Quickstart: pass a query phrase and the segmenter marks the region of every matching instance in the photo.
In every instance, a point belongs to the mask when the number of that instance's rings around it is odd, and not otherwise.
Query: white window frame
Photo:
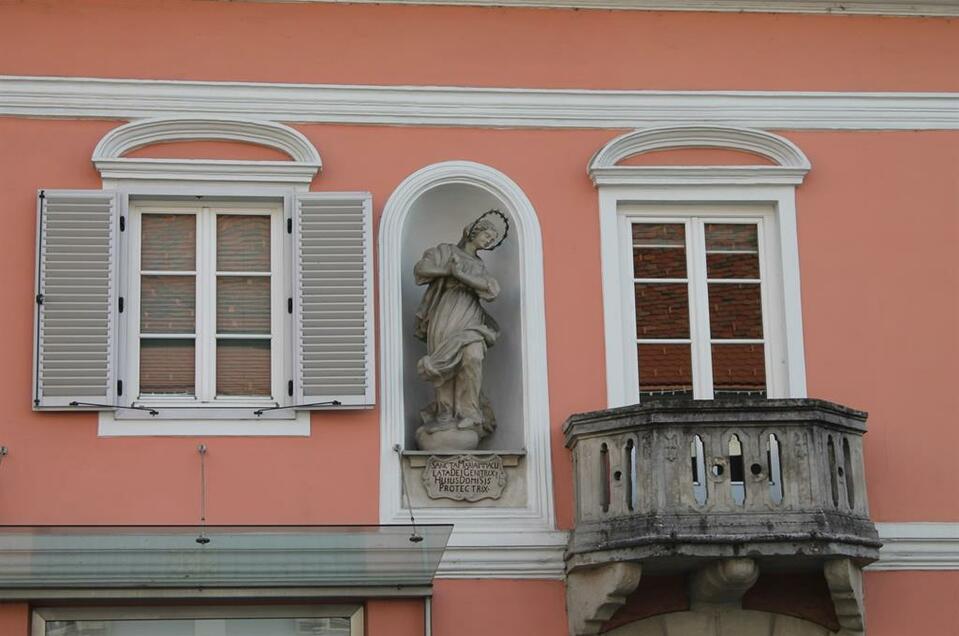
[[[762,219],[763,313],[767,368],[767,388],[769,398],[806,398],[806,392],[795,196],[795,189],[811,166],[800,150],[786,139],[763,131],[721,127],[678,126],[640,130],[615,138],[593,157],[588,171],[599,193],[599,204],[607,390],[607,403],[611,408],[640,402],[636,351],[635,302],[632,274],[632,246],[631,223],[633,219],[656,219],[674,223],[696,215],[712,218]],[[743,151],[765,156],[774,165],[696,166],[621,166],[617,164],[626,157],[650,151],[680,148],[717,148]],[[694,363],[694,371],[710,379],[700,378],[700,397],[711,396],[711,369]]]
[[[280,618],[287,619],[310,618],[349,618],[351,636],[362,636],[364,632],[364,607],[357,604],[331,604],[327,605],[236,605],[219,606],[213,605],[136,607],[51,607],[35,608],[32,613],[31,636],[48,636],[45,625],[49,621],[59,621],[158,620],[235,619],[259,619]]]
[[[294,217],[294,196],[306,192],[322,165],[319,153],[309,140],[295,129],[271,121],[188,116],[138,120],[111,130],[99,142],[93,152],[92,160],[101,176],[103,189],[118,191],[119,214],[130,217],[130,201],[187,200],[202,197],[211,201],[230,200],[230,205],[269,201],[281,206],[284,223]],[[310,411],[294,409],[268,412],[259,417],[252,416],[253,407],[240,418],[237,409],[207,409],[194,413],[178,410],[178,419],[167,419],[164,415],[139,417],[107,410],[99,411],[98,435],[103,436],[310,436]],[[155,143],[194,140],[217,140],[265,145],[290,156],[290,161],[134,158],[125,156],[130,151]],[[119,255],[118,285],[129,296],[132,263],[128,251]],[[284,250],[286,261],[282,268],[290,287],[282,293],[292,295],[292,242]],[[122,354],[117,358],[117,377],[131,382],[131,362]],[[293,328],[288,328],[283,349],[292,368]],[[125,321],[118,320],[117,342],[125,345],[130,339]],[[123,401],[135,393],[124,389]],[[288,399],[286,389],[278,394]],[[284,373],[283,384],[291,377]],[[130,227],[123,234],[133,234]],[[282,235],[292,240],[284,229]],[[125,315],[134,316],[131,308]],[[131,241],[123,237],[127,247]]]
[[[121,369],[127,385],[119,403],[125,406],[156,407],[161,419],[182,419],[186,417],[210,417],[255,419],[254,409],[291,404],[285,384],[292,376],[292,317],[285,308],[291,285],[289,241],[285,239],[282,201],[260,202],[175,201],[132,201],[129,206],[129,218],[124,238],[129,242],[126,250],[121,246],[124,264],[120,266],[130,272],[126,282],[126,308],[120,321],[125,323],[126,337],[120,346]],[[144,214],[190,214],[196,217],[196,356],[196,393],[195,397],[177,396],[140,396],[139,382],[140,324],[140,287],[141,219]],[[215,398],[216,358],[216,217],[221,214],[270,216],[271,248],[271,398],[253,397]],[[143,411],[121,409],[114,416],[120,419],[143,419],[155,417]],[[273,416],[292,420],[296,415],[290,411],[279,411]]]
[[[650,204],[632,205],[625,203],[620,206],[618,236],[627,243],[619,248],[624,261],[619,267],[622,288],[620,294],[625,300],[634,296],[632,225],[636,223],[682,224],[685,228],[686,276],[688,292],[692,375],[694,399],[712,399],[714,395],[710,325],[703,226],[707,224],[748,224],[757,227],[759,254],[763,339],[757,339],[764,347],[767,396],[771,398],[788,397],[788,372],[784,347],[786,340],[781,286],[781,263],[776,210],[767,205],[721,204]],[[633,356],[624,355],[624,382],[639,387],[638,365],[635,352],[637,344],[635,302],[621,302],[623,314],[621,322],[623,342],[633,341]],[[646,343],[671,343],[674,339],[647,339]],[[721,338],[722,342],[738,342]]]

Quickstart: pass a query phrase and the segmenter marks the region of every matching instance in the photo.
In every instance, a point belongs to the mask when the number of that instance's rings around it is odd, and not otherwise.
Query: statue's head
[[[458,247],[465,247],[467,243],[472,242],[478,250],[492,250],[499,246],[505,239],[509,229],[509,223],[507,217],[498,210],[490,210],[471,223],[464,227],[463,235]]]

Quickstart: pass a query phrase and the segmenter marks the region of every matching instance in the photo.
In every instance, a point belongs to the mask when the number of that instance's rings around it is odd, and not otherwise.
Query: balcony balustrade
[[[601,566],[615,567],[621,597],[625,579],[638,579],[640,574],[690,574],[698,581],[709,567],[741,572],[739,597],[755,581],[759,569],[782,571],[825,570],[828,581],[830,568],[844,567],[851,573],[846,582],[855,588],[862,566],[878,558],[879,536],[869,517],[862,451],[866,414],[837,404],[811,399],[762,400],[754,399],[722,399],[707,401],[657,401],[626,407],[573,415],[564,426],[567,446],[573,453],[576,494],[576,523],[566,555],[569,590],[597,575]]]

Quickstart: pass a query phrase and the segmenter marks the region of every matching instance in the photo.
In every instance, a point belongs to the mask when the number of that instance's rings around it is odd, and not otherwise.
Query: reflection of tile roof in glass
[[[637,338],[689,338],[689,320],[688,289],[686,283],[672,284],[635,284],[635,298]]]
[[[705,243],[707,252],[734,251],[758,251],[757,225],[753,224],[735,223],[706,223],[705,228]]]
[[[657,223],[632,223],[632,235],[634,246],[666,246],[685,247],[685,225],[680,223],[671,223],[667,224]]]
[[[641,391],[670,391],[692,388],[691,356],[689,344],[639,344],[638,349],[639,382]]]
[[[708,287],[710,331],[712,339],[762,339],[763,335],[761,292],[760,284],[740,284],[710,283]]]
[[[754,390],[766,387],[764,348],[763,344],[712,344],[712,358],[714,385],[714,389],[741,390]]]

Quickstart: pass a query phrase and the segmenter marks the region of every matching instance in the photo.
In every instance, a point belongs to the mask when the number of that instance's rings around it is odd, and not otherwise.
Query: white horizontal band
[[[0,76],[0,116],[119,119],[166,117],[233,117],[290,122],[487,127],[627,129],[669,125],[718,125],[797,130],[806,129],[867,130],[959,130],[959,93],[853,92],[659,91],[327,85],[7,76]]]
[[[687,11],[799,13],[859,14],[876,15],[922,16],[959,16],[959,3],[954,0],[929,0],[922,2],[908,2],[881,0],[856,0],[846,1],[824,0],[492,0],[271,0],[280,3],[310,3],[315,2],[444,5],[489,6],[623,10]]]
[[[880,560],[867,568],[871,570],[959,570],[959,523],[910,522],[876,523],[883,546],[880,551]]]
[[[490,537],[483,541],[476,541],[476,537],[462,537],[459,542],[464,545],[450,545],[438,572],[439,578],[562,578],[564,569],[563,556],[563,532],[531,534],[530,539],[511,546]],[[959,570],[959,523],[911,522],[876,523],[883,546],[880,552],[880,560],[866,568],[871,571],[896,571]]]

